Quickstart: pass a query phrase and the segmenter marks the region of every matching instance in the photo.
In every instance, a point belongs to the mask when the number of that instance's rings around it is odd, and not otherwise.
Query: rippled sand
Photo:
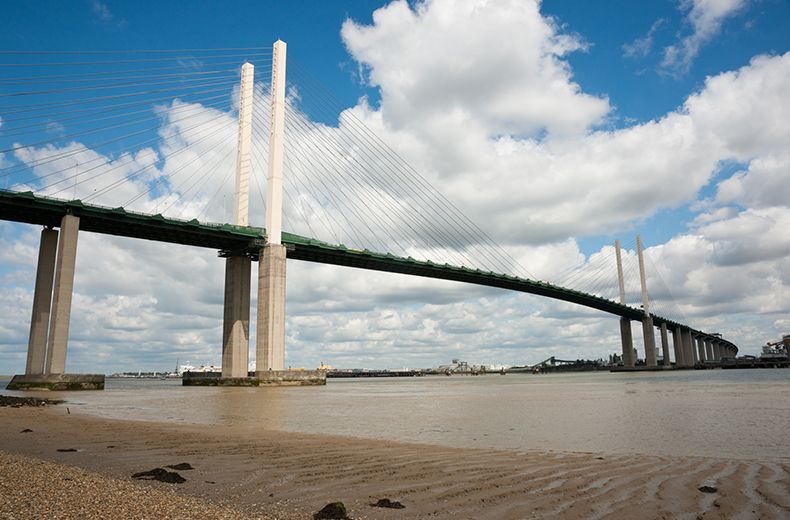
[[[530,453],[457,448],[214,426],[189,426],[98,419],[73,413],[68,415],[63,405],[41,409],[0,409],[0,450],[81,468],[145,489],[173,490],[180,496],[219,505],[227,504],[251,517],[308,518],[330,501],[344,501],[352,518],[502,518],[786,518],[790,517],[790,465],[784,462],[714,458],[538,452]],[[132,473],[187,461],[197,469],[180,472],[188,481],[180,485],[130,480]],[[384,497],[404,503],[406,509],[381,509],[369,505]],[[712,494],[697,489],[706,484],[718,489]],[[54,481],[63,480],[56,470],[47,475]],[[78,452],[57,452],[58,448],[75,448]],[[112,516],[112,503],[107,504],[108,515]],[[21,433],[27,427],[34,432]]]

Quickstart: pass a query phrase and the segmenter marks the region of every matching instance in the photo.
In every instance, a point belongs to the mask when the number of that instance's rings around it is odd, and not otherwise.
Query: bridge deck
[[[216,249],[223,255],[244,254],[256,259],[260,250],[266,243],[265,229],[261,228],[201,223],[196,220],[188,221],[126,211],[122,208],[108,208],[75,201],[67,201],[38,196],[28,192],[13,192],[0,190],[0,219],[53,227],[58,227],[64,214],[71,214],[80,217],[80,230]],[[445,265],[362,250],[356,250],[284,232],[281,239],[288,249],[287,257],[299,260],[469,283],[538,295],[577,304],[633,320],[642,320],[643,311],[601,297],[539,281],[463,267]],[[669,329],[687,326],[660,316],[653,315],[655,326],[666,324]],[[705,333],[691,329],[696,335]],[[729,341],[720,340],[733,346]]]

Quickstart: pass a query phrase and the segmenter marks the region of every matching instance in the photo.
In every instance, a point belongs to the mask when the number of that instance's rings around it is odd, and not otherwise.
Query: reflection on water
[[[354,436],[465,447],[530,450],[580,451],[790,459],[790,369],[768,370],[696,371],[630,374],[591,373],[552,375],[500,375],[375,379],[330,379],[326,387],[260,388],[181,387],[179,381],[108,379],[105,392],[51,394],[68,400],[71,408],[102,417],[170,422],[231,425],[246,429],[258,428]]]

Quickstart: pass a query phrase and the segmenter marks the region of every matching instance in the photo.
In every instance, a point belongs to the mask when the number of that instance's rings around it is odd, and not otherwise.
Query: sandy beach
[[[493,518],[500,519],[543,518],[790,518],[790,466],[787,462],[587,453],[519,452],[455,448],[275,431],[99,419],[67,410],[65,404],[42,407],[0,408],[0,517],[5,518],[44,518],[61,509],[60,518],[188,518],[197,516],[223,518],[309,518],[329,502],[343,501],[351,518]],[[132,474],[186,462],[195,469],[178,472],[187,482],[176,484],[131,479]],[[404,509],[386,509],[371,505],[384,497],[404,504]]]

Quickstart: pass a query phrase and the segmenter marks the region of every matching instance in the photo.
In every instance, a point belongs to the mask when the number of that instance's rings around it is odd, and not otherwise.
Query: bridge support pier
[[[236,256],[226,258],[223,332],[222,367],[222,378],[236,378],[247,377],[248,372],[250,297],[251,260],[246,257]]]
[[[685,360],[683,352],[685,350],[683,349],[682,330],[677,326],[672,332],[673,346],[675,358],[675,367],[685,367]]]
[[[646,365],[649,367],[657,367],[656,352],[655,337],[653,320],[651,316],[645,316],[642,320],[643,336],[644,340]]]
[[[15,375],[6,387],[10,390],[42,389],[60,390],[104,389],[104,375],[65,374],[70,317],[80,219],[72,215],[63,215],[60,232],[49,229],[42,230],[37,272],[25,375]]]
[[[627,318],[620,318],[620,327],[622,351],[623,367],[632,368],[635,366],[631,321]]]
[[[45,370],[46,349],[52,297],[53,280],[55,268],[58,237],[58,230],[46,228],[42,230],[35,283],[34,296],[25,373],[26,375],[39,374],[44,374]]]
[[[265,377],[267,371],[282,371],[284,367],[285,339],[286,267],[286,247],[281,244],[269,244],[261,250],[259,265],[258,294],[258,306],[256,340],[256,377]]]
[[[697,343],[698,361],[703,364],[706,360],[705,349],[705,340],[703,336],[697,336]]]
[[[693,367],[695,364],[695,360],[692,335],[690,329],[683,329],[683,336],[684,358],[686,368],[687,367]]]
[[[71,215],[66,215],[62,218],[60,235],[57,250],[57,256],[53,292],[53,298],[46,357],[45,374],[61,374],[65,373],[65,367],[74,277],[79,226],[79,218]]]
[[[709,360],[717,360],[717,358],[714,353],[714,348],[713,343],[711,340],[707,339],[705,341],[705,349],[706,359]]]
[[[666,323],[662,323],[660,327],[660,333],[662,348],[663,362],[663,366],[668,367],[672,366],[671,365],[668,338],[668,332],[667,328]]]

